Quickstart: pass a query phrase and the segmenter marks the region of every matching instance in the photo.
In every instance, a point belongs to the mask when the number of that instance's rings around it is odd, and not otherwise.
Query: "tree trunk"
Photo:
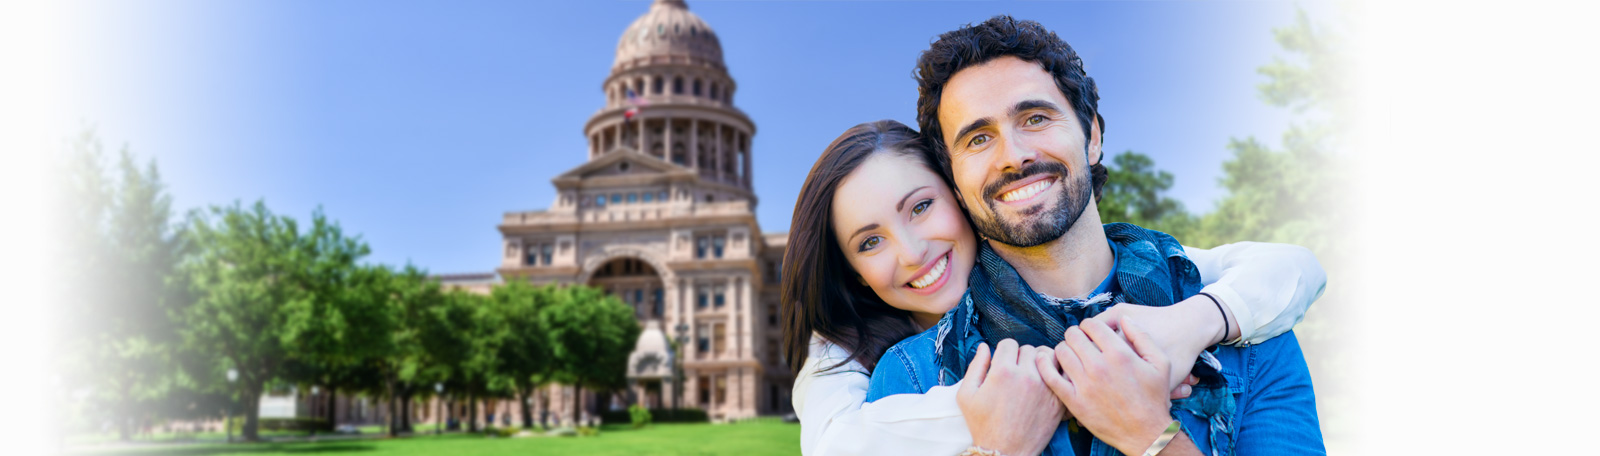
[[[538,393],[538,395],[540,402],[540,426],[547,429],[550,427],[549,420],[550,415],[549,410],[549,392],[547,388],[542,388]]]
[[[477,417],[478,407],[476,397],[469,395],[467,399],[468,405],[468,411],[466,419],[468,423],[468,432],[478,433]]]
[[[337,428],[337,413],[336,409],[337,405],[336,398],[336,390],[330,386],[327,390],[326,405],[326,419],[329,432]]]
[[[531,392],[531,387],[527,387],[521,388],[519,399],[519,404],[521,411],[523,428],[532,428],[533,426],[530,398]]]
[[[581,382],[574,382],[574,395],[572,420],[574,427],[581,426],[580,417],[580,413],[582,409],[583,400]]]
[[[245,422],[241,434],[244,441],[251,442],[256,442],[260,440],[259,435],[259,408],[260,392],[262,388],[258,383],[253,385],[246,385],[242,392],[244,396],[243,398]]]

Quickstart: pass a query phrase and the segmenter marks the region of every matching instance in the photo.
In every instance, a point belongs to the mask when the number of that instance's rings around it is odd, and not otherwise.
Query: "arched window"
[[[684,94],[684,83],[682,77],[675,77],[673,81],[673,94]]]
[[[711,81],[709,89],[709,96],[711,100],[715,101],[719,99],[719,88],[718,83]]]
[[[655,76],[653,83],[653,87],[651,93],[657,95],[663,94],[664,86],[664,78],[661,76]]]
[[[696,78],[693,83],[692,90],[692,94],[695,96],[702,96],[702,81]]]

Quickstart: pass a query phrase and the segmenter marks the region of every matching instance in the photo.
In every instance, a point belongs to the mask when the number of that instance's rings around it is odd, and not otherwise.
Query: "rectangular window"
[[[724,306],[725,302],[725,295],[721,292],[716,292],[714,299],[714,305],[719,308]]]
[[[534,266],[538,264],[537,250],[535,246],[529,246],[526,251],[525,265],[530,266]]]
[[[643,193],[642,198],[643,198],[643,202],[648,203],[652,202],[655,193],[651,193],[647,192],[648,193]]]
[[[722,258],[725,240],[722,236],[717,236],[713,238],[713,253],[715,258]]]
[[[727,350],[726,324],[714,324],[712,337],[713,349],[718,355],[725,353]]]
[[[696,252],[695,257],[698,259],[702,259],[706,257],[707,252],[709,245],[709,239],[705,237],[700,237],[702,238],[698,238],[696,245]]]
[[[653,309],[657,317],[660,317],[664,315],[664,293],[663,289],[658,288],[653,290]]]
[[[710,351],[710,338],[706,328],[702,325],[697,325],[696,330],[696,335],[697,351],[701,353],[706,353]]]
[[[631,193],[627,195],[627,202],[631,204],[639,202],[638,201],[638,195],[635,193]]]
[[[541,251],[541,256],[543,264],[548,265],[552,264],[553,249],[552,245],[547,244],[542,246]]]
[[[643,290],[634,290],[634,304],[644,304],[643,295]]]
[[[604,207],[606,204],[606,198],[603,194],[596,197],[595,204],[597,207]]]
[[[613,204],[620,204],[622,200],[622,194],[610,194],[610,202]]]
[[[706,308],[708,303],[708,296],[703,292],[699,292],[701,293],[697,293],[697,308]]]

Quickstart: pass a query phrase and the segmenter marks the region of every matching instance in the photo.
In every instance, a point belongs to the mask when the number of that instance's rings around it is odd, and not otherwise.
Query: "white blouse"
[[[855,361],[825,373],[818,372],[849,357],[849,353],[813,334],[808,359],[797,376],[792,395],[793,406],[801,422],[801,448],[803,455],[899,455],[958,454],[973,443],[955,398],[960,384],[934,387],[925,394],[892,395],[864,405],[869,373]],[[1256,344],[1288,331],[1303,318],[1307,309],[1322,293],[1327,277],[1312,252],[1302,247],[1283,244],[1241,242],[1208,249],[1184,248],[1198,268],[1205,286],[1203,290],[1221,299],[1237,320],[1242,335],[1231,343]]]

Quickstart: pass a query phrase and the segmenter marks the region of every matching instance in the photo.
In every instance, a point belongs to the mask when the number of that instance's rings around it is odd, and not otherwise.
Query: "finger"
[[[1170,395],[1169,399],[1175,400],[1188,398],[1192,393],[1192,386],[1185,384],[1180,384],[1177,388],[1173,389]]]
[[[1064,341],[1055,347],[1054,354],[1059,366],[1069,381],[1075,378],[1085,378],[1082,363],[1077,353]]]
[[[1188,374],[1186,378],[1183,383],[1187,385],[1193,386],[1198,384],[1198,378],[1192,374]]]
[[[1076,389],[1069,380],[1060,374],[1058,362],[1053,350],[1038,352],[1036,366],[1045,385],[1063,404],[1071,402],[1076,395]]]
[[[1019,347],[1018,362],[1018,368],[1019,372],[1029,374],[1030,378],[1038,375],[1036,358],[1042,350],[1038,347],[1027,345]]]
[[[1134,349],[1141,358],[1160,369],[1170,369],[1166,355],[1159,347],[1155,341],[1129,318],[1124,317],[1122,324],[1124,331],[1128,336],[1128,342],[1132,343]]]
[[[1068,328],[1065,333],[1064,342],[1077,356],[1077,360],[1080,361],[1080,366],[1097,365],[1103,364],[1102,354],[1092,341],[1085,334],[1081,328],[1082,324]],[[1062,361],[1064,366],[1067,361]]]
[[[1019,348],[1018,343],[1013,339],[1008,338],[999,342],[995,348],[991,362],[995,368],[1004,368],[1016,364]],[[992,368],[991,372],[997,369]]]
[[[984,379],[988,370],[991,356],[990,351],[986,343],[980,343],[973,359],[969,365],[968,370],[963,380],[963,385],[957,394],[964,395],[971,395],[976,394]]]
[[[1079,325],[1085,333],[1108,359],[1131,360],[1138,356],[1124,339],[1101,321],[1086,321]]]

